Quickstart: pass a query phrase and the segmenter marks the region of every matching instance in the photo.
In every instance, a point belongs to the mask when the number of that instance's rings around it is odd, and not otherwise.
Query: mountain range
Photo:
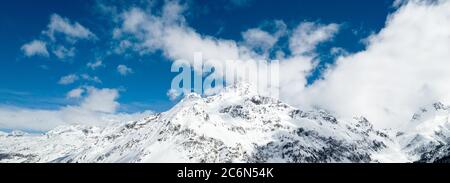
[[[42,134],[29,134],[19,131],[8,133],[0,132],[0,162],[59,162],[63,163],[88,162],[246,162],[254,163],[269,162],[304,163],[353,162],[363,163],[376,162],[450,162],[450,125],[449,120],[450,108],[441,103],[433,103],[418,110],[405,127],[398,129],[376,129],[371,121],[360,115],[350,119],[342,119],[323,109],[303,110],[289,105],[275,98],[259,95],[248,85],[243,84],[229,87],[219,94],[207,97],[202,97],[194,93],[188,94],[176,105],[168,111],[152,115],[137,121],[122,122],[105,127],[80,125],[62,126]]]

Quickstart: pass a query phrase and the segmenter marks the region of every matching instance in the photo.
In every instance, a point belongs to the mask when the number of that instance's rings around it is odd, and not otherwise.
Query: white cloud
[[[267,32],[257,28],[253,28],[246,31],[242,33],[242,36],[246,45],[250,47],[255,49],[260,50],[264,53],[268,51],[278,40],[278,38],[271,34]]]
[[[372,36],[368,39],[367,50],[354,54],[348,54],[339,49],[332,50],[334,54],[342,53],[334,66],[328,68],[323,80],[316,81],[312,86],[306,87],[306,77],[315,67],[318,61],[314,59],[316,48],[322,42],[331,40],[339,29],[339,24],[332,24],[324,25],[312,22],[305,22],[298,25],[292,32],[289,39],[289,47],[292,54],[279,53],[281,76],[281,90],[282,98],[292,104],[307,108],[317,106],[333,111],[344,117],[351,117],[355,115],[364,115],[374,122],[380,125],[395,123],[407,122],[414,111],[422,105],[438,100],[450,104],[450,74],[448,58],[450,58],[450,22],[449,17],[450,1],[442,1],[435,3],[421,3],[424,1],[408,1],[397,11],[390,15],[385,28],[379,33]],[[170,21],[163,16],[151,14],[136,8],[126,12],[122,18],[122,23],[119,29],[122,35],[115,38],[122,41],[126,37],[132,36],[132,48],[142,53],[160,50],[171,60],[182,59],[191,60],[195,52],[202,52],[204,60],[213,59],[221,60],[257,58],[264,58],[264,56],[252,53],[250,47],[231,40],[223,40],[200,34],[185,24],[181,17]],[[261,37],[266,37],[265,48],[271,47],[274,40],[271,34],[255,29],[246,33],[249,40]],[[168,91],[169,97],[174,92]],[[181,12],[177,16],[182,17]]]
[[[171,89],[165,94],[169,97],[170,101],[171,99],[172,101],[177,99],[177,98],[182,94],[177,91],[178,90]]]
[[[139,8],[133,8],[125,12],[120,15],[120,25],[115,29],[114,34],[114,38],[120,40],[120,47],[128,48],[133,47],[132,49],[141,53],[148,53],[162,48],[164,43],[164,39],[165,29],[171,27],[175,28],[179,25],[184,23],[184,18],[180,15],[184,8],[180,5],[173,2],[165,5],[163,9],[164,13],[160,16],[155,15],[147,13],[143,10]],[[134,37],[133,41],[126,39],[130,36]]]
[[[312,22],[304,22],[299,25],[294,31],[289,41],[289,47],[292,53],[296,55],[308,54],[314,51],[317,45],[322,42],[327,41],[331,38],[337,33],[339,29],[339,25],[335,24],[322,25]]]
[[[338,47],[333,47],[332,49],[331,47],[330,53],[334,56],[345,56],[349,55],[348,50],[347,52],[344,48]]]
[[[96,60],[95,62],[91,62],[87,63],[87,64],[86,66],[91,69],[94,70],[100,67],[104,66],[102,62],[102,60]]]
[[[117,54],[121,54],[125,53],[126,50],[132,47],[132,43],[128,40],[121,40],[118,44],[118,45],[114,50],[115,53]]]
[[[25,55],[29,57],[37,55],[42,56],[48,57],[49,55],[45,42],[38,40],[34,40],[26,44],[24,44],[21,48],[21,49]]]
[[[60,59],[64,59],[68,57],[74,57],[75,55],[75,48],[73,47],[69,49],[66,48],[66,47],[59,45],[61,46],[58,46],[52,51],[55,56]]]
[[[414,112],[421,106],[436,101],[450,103],[450,61],[450,53],[450,1],[440,1],[436,3],[421,3],[425,1],[401,1],[401,8],[389,16],[384,29],[367,39],[367,49],[358,53],[341,55],[334,66],[330,67],[325,73],[324,78],[306,87],[306,78],[317,62],[314,57],[317,45],[332,38],[340,28],[338,24],[323,25],[311,22],[300,23],[292,32],[289,39],[289,47],[292,54],[279,53],[281,76],[281,92],[283,100],[295,105],[305,108],[318,106],[335,112],[342,117],[352,117],[356,115],[364,115],[377,125],[386,126],[400,125],[408,121]],[[172,2],[165,6],[162,14],[153,14],[138,8],[133,8],[120,15],[120,25],[114,30],[114,38],[120,43],[124,42],[123,48],[135,50],[141,54],[152,53],[157,50],[162,52],[166,57],[173,60],[182,59],[192,60],[194,53],[201,52],[208,65],[212,65],[219,60],[241,60],[265,58],[265,56],[252,52],[250,41],[245,44],[231,40],[224,40],[201,34],[187,26],[182,15],[185,7]],[[57,111],[18,109],[8,109],[0,110],[0,125],[8,124],[12,121],[19,121],[18,124],[24,125],[26,116],[50,116],[35,121],[54,123],[62,121],[62,114],[75,117],[65,121],[89,121],[93,119],[79,119],[83,117],[89,118],[94,114],[115,113],[119,104],[115,101],[119,95],[111,90],[90,89],[80,106],[70,106]],[[277,36],[261,29],[253,29],[244,34],[244,40],[261,41],[265,37],[267,42],[262,43],[266,49],[273,46]],[[129,68],[124,65],[121,70],[118,66],[117,71],[123,70],[127,74]],[[177,93],[169,90],[168,96],[177,97]],[[334,54],[343,51],[336,48]],[[234,67],[240,67],[236,62]]]
[[[405,3],[407,1],[403,0],[395,0],[393,3],[393,7],[399,7]]]
[[[182,16],[183,8],[173,8],[179,10],[176,17],[173,12],[169,18],[148,13],[138,8],[133,8],[128,11],[124,12],[121,17],[121,24],[115,30],[115,38],[120,42],[126,40],[131,48],[141,54],[152,53],[157,50],[161,50],[166,57],[174,61],[180,59],[193,62],[194,53],[202,53],[203,60],[207,66],[214,66],[219,71],[226,62],[228,67],[239,72],[239,76],[244,76],[247,71],[242,70],[243,66],[248,65],[255,65],[257,60],[262,59],[267,60],[267,54],[259,54],[254,52],[252,47],[258,44],[263,44],[263,48],[267,49],[273,46],[279,37],[286,36],[287,31],[286,25],[281,21],[277,21],[269,27],[265,27],[273,33],[266,32],[259,28],[251,29],[242,34],[246,40],[243,44],[232,40],[225,40],[199,34],[194,30],[186,25]],[[295,96],[304,89],[306,82],[305,76],[314,68],[314,57],[300,54],[288,55],[278,50],[277,59],[280,59],[282,74],[280,77],[282,82],[289,86],[282,89],[286,95]],[[318,44],[332,38],[337,30],[337,24],[323,25],[311,23],[303,23],[297,30],[295,35],[291,38],[292,46],[295,52],[313,51]],[[174,91],[168,91],[168,96],[173,98]],[[310,36],[315,37],[308,39],[301,36]],[[298,82],[291,87],[292,82]],[[170,6],[177,6],[175,3]]]
[[[83,94],[86,91],[82,88],[76,88],[72,90],[67,93],[66,97],[69,98],[81,98]]]
[[[139,28],[142,22],[146,21],[146,16],[144,12],[136,8],[134,8],[127,12],[126,12],[122,15],[124,20],[125,20],[123,23],[123,28],[125,31],[132,32],[136,32]],[[117,32],[115,33],[116,37],[120,34],[120,30],[118,29],[115,30],[119,32]]]
[[[306,22],[299,25],[293,32],[291,37],[289,41],[289,46],[292,53],[296,55],[307,54],[312,52],[319,43],[326,41],[333,37],[335,33],[337,33],[339,27],[337,24],[321,25],[316,23],[310,22]]]
[[[278,41],[282,37],[286,36],[288,31],[287,30],[287,26],[282,20],[277,20],[272,22],[267,22],[261,26],[257,28],[252,28],[242,33],[243,41],[243,46],[245,46],[256,51],[261,54],[268,55],[269,51]],[[262,29],[269,29],[267,31]]]
[[[334,111],[343,116],[362,115],[366,116],[376,124],[385,127],[390,127],[402,125],[408,122],[419,107],[437,101],[450,104],[450,61],[450,1],[442,1],[438,3],[421,3],[424,1],[408,1],[397,11],[389,16],[385,27],[378,33],[369,38],[366,50],[350,55],[339,58],[335,66],[326,73],[324,80],[318,81],[306,89],[306,92],[291,100],[300,105],[309,104],[327,108]]]
[[[61,77],[59,81],[58,80],[58,84],[64,85],[68,85],[73,83],[81,79],[85,81],[87,81],[97,83],[102,83],[101,79],[96,76],[91,76],[88,74],[80,74],[82,75],[74,74],[71,74]]]
[[[165,22],[169,23],[178,22],[184,22],[185,20],[186,19],[182,16],[179,15],[187,9],[188,8],[184,5],[179,4],[179,2],[175,1],[166,1],[164,6],[163,9],[162,17],[163,17]]]
[[[57,14],[53,14],[50,19],[50,23],[48,24],[48,28],[44,33],[49,36],[52,40],[55,40],[55,34],[59,33],[64,35],[65,37],[71,41],[74,41],[78,39],[94,39],[97,37],[91,31],[83,26],[77,22],[72,23],[69,19],[62,17],[61,16]]]
[[[81,76],[80,74],[81,78],[87,81],[89,81],[97,83],[102,83],[101,79],[99,77],[95,76],[91,76],[87,74],[81,74]]]
[[[182,59],[193,60],[194,53],[201,52],[206,65],[219,66],[225,61],[236,60],[229,65],[237,69],[246,65],[255,65],[257,61],[241,62],[251,59],[265,59],[265,55],[261,55],[252,51],[250,46],[231,40],[218,39],[210,36],[202,35],[186,25],[184,17],[181,15],[185,7],[171,1],[164,6],[162,14],[152,14],[138,8],[133,8],[120,15],[121,25],[114,30],[114,38],[120,42],[126,41],[129,43],[126,47],[136,51],[141,54],[151,53],[155,51],[159,50],[168,58],[173,60]],[[304,55],[288,55],[281,53],[277,54],[281,60],[282,79],[285,85],[295,83],[296,89],[288,89],[284,88],[285,93],[296,95],[303,90],[306,83],[305,77],[314,66],[312,57]],[[93,113],[115,113],[119,104],[115,101],[118,96],[114,91],[108,90],[99,91],[95,89],[88,89],[88,95],[79,106],[63,108],[65,111],[69,110],[75,114],[82,114],[88,118]],[[276,30],[269,35],[277,39],[281,36],[286,33],[286,27],[281,21],[273,25]],[[120,64],[117,68],[118,72],[124,75],[131,73],[132,69]],[[326,41],[324,37],[314,43],[308,44],[306,49],[300,45],[294,48],[306,50],[311,49],[314,50],[314,46],[319,42]],[[65,82],[60,83],[71,83],[81,78],[77,75],[69,76]],[[262,33],[263,36],[253,36],[251,39],[262,41],[262,38],[268,36]],[[168,96],[176,97],[176,93],[169,91]],[[316,31],[320,31],[322,26],[316,25],[317,29]],[[272,45],[277,41],[271,40],[268,45]],[[312,30],[307,35],[314,35]],[[47,113],[56,111],[41,111]],[[31,110],[19,110],[28,112]],[[240,70],[242,73],[247,71]],[[58,121],[58,118],[52,121]],[[88,119],[84,121],[89,121],[92,119]],[[56,115],[49,115],[53,117]]]
[[[62,85],[66,85],[71,84],[80,79],[79,78],[76,74],[71,74],[61,77],[59,81],[57,82]]]
[[[157,50],[163,51],[164,55],[173,60],[181,59],[192,60],[194,53],[199,52],[203,53],[203,58],[207,61],[211,59],[220,60],[243,60],[265,58],[265,56],[251,52],[251,47],[258,45],[265,49],[272,47],[276,42],[279,37],[286,35],[287,29],[285,24],[281,21],[276,21],[271,25],[274,30],[270,33],[259,28],[250,29],[243,33],[244,41],[244,45],[232,40],[225,40],[199,34],[194,30],[186,25],[182,14],[185,9],[184,7],[174,2],[165,5],[165,9],[171,9],[170,16],[165,13],[161,15],[152,14],[138,8],[132,8],[121,15],[119,19],[121,20],[119,25],[114,31],[114,38],[121,42],[126,41],[127,48],[130,47],[140,53],[152,53]],[[337,32],[338,26],[337,24],[322,25],[313,23],[302,23],[296,30],[294,35],[291,39],[293,52],[300,52],[299,49],[303,50],[312,51],[316,45],[329,39]],[[280,59],[293,60],[290,56]],[[303,36],[308,37],[313,38],[304,38]],[[179,46],[181,45],[190,45],[188,46]]]
[[[133,73],[133,70],[125,65],[118,65],[117,70],[121,75],[125,76],[129,74]]]
[[[0,128],[9,129],[38,130],[46,131],[62,125],[74,125],[78,124],[85,125],[94,125],[99,126],[108,125],[112,123],[141,119],[153,113],[154,112],[148,111],[140,113],[135,113],[129,114],[116,112],[120,104],[116,100],[119,96],[117,89],[100,89],[88,87],[88,95],[83,99],[79,105],[66,106],[59,109],[51,110],[32,109],[26,108],[20,108],[8,106],[0,106]]]
[[[42,31],[43,34],[46,35],[42,40],[35,40],[22,46],[21,49],[26,56],[31,56],[38,55],[47,57],[50,55],[47,46],[52,54],[59,59],[65,59],[69,57],[74,57],[76,53],[76,49],[73,45],[77,42],[76,41],[81,39],[86,40],[93,40],[97,39],[96,35],[86,28],[77,22],[72,23],[68,18],[64,18],[57,14],[52,14],[49,23],[46,30]],[[57,40],[56,35],[60,35],[64,38],[65,42],[63,41]]]
[[[117,90],[113,89],[100,89],[89,87],[87,93],[88,91],[88,95],[81,104],[81,108],[96,112],[115,113],[118,107],[119,107],[119,103],[115,100],[119,97],[119,93]]]
[[[298,99],[300,94],[303,92],[307,84],[306,76],[307,76],[315,66],[313,62],[312,58],[305,56],[295,56],[282,60],[280,63],[280,97],[285,101],[292,104],[292,101]]]

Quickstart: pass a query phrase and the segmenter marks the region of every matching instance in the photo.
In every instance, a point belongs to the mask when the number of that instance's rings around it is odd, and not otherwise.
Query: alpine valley
[[[87,126],[62,126],[43,134],[29,134],[18,131],[7,133],[0,132],[0,162],[59,162],[63,163],[88,162],[254,162],[284,162],[288,163],[345,162],[450,162],[450,108],[440,103],[434,103],[420,109],[412,117],[407,126],[399,130],[375,128],[369,120],[364,117],[355,117],[351,119],[340,119],[325,110],[317,109],[307,111],[293,107],[277,99],[258,95],[247,85],[231,86],[215,96],[203,97],[193,93],[188,95],[169,111],[152,115],[137,121],[122,122],[105,127]]]

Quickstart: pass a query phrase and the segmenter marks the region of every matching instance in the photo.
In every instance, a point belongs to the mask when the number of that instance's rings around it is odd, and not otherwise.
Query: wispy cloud
[[[88,62],[86,65],[87,67],[93,70],[95,70],[100,67],[104,66],[102,60],[98,59],[94,62]]]
[[[84,88],[76,88],[72,90],[67,93],[66,96],[68,98],[81,98],[84,92],[85,92]]]
[[[71,105],[53,110],[22,108],[10,106],[0,106],[0,128],[13,129],[36,130],[42,131],[49,130],[62,125],[74,125],[78,124],[91,125],[106,125],[117,122],[140,119],[153,113],[154,112],[148,111],[140,113],[134,113],[128,114],[116,112],[120,105],[116,100],[119,98],[119,91],[115,89],[110,89],[106,88],[100,89],[92,87],[86,87],[87,96],[83,97],[80,103],[76,105]],[[78,95],[80,91],[78,90],[72,90],[74,95]]]
[[[75,55],[75,49],[74,47],[70,48],[69,49],[65,47],[60,45],[61,46],[58,46],[52,51],[55,56],[60,59],[64,59],[70,57],[74,57]]]
[[[79,77],[77,75],[73,74],[71,74],[61,77],[59,81],[58,82],[59,84],[64,85],[68,85],[73,83],[78,80],[79,80]]]
[[[48,29],[43,32],[45,34],[53,40],[57,39],[55,38],[56,34],[62,34],[67,39],[71,41],[75,41],[79,39],[87,39],[89,40],[96,39],[96,35],[94,34],[88,29],[77,22],[72,23],[68,18],[61,17],[61,16],[57,14],[53,14],[50,19],[50,23],[47,25]]]
[[[37,55],[38,56],[43,56],[48,57],[49,55],[49,53],[47,49],[46,43],[42,41],[38,40],[34,40],[30,42],[25,44],[21,47],[21,49],[25,55],[29,57]]]
[[[290,38],[289,43],[290,50],[295,54],[307,54],[313,52],[316,46],[320,43],[328,40],[334,36],[338,32],[339,26],[338,24],[334,24],[322,25],[312,22],[306,22],[300,24],[293,32]]]
[[[123,76],[125,76],[129,74],[133,73],[133,70],[125,65],[118,65],[117,68],[117,70],[119,73],[120,74]]]
[[[81,78],[87,81],[93,82],[96,83],[102,83],[101,79],[100,78],[96,76],[92,76],[88,74],[81,74],[81,76],[80,74]]]
[[[54,14],[50,16],[50,21],[47,27],[47,29],[42,31],[42,35],[40,40],[34,40],[22,46],[21,49],[23,51],[24,55],[29,57],[36,55],[48,57],[50,56],[50,53],[59,59],[63,60],[67,58],[74,57],[76,53],[75,43],[79,40],[96,40],[97,36],[88,29],[77,22],[72,22],[67,18],[62,17],[58,14]],[[62,39],[57,39],[57,37],[61,37]]]
[[[73,83],[81,79],[85,81],[87,81],[97,83],[102,83],[102,81],[96,76],[92,76],[88,74],[80,74],[82,75],[74,74],[71,74],[61,77],[59,81],[58,80],[58,84],[64,85],[68,85]]]

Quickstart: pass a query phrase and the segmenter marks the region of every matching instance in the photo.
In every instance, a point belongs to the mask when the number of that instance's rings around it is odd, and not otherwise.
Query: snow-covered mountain
[[[276,99],[258,95],[247,85],[232,86],[218,95],[203,98],[195,94],[188,95],[169,111],[147,117],[141,120],[121,123],[106,127],[82,126],[68,126],[60,127],[42,135],[31,135],[18,132],[10,133],[0,133],[0,162],[296,162],[404,162],[421,161],[430,162],[448,159],[450,134],[448,119],[450,109],[438,103],[415,114],[407,130],[399,132],[376,129],[365,117],[358,117],[348,120],[339,119],[323,110],[304,111],[288,105]]]
[[[410,122],[404,129],[404,132],[398,132],[397,137],[398,141],[402,146],[405,153],[413,160],[420,162],[446,162],[450,163],[450,125],[449,121],[450,113],[450,108],[440,103],[434,103],[434,104],[421,108],[418,112],[414,114]]]

